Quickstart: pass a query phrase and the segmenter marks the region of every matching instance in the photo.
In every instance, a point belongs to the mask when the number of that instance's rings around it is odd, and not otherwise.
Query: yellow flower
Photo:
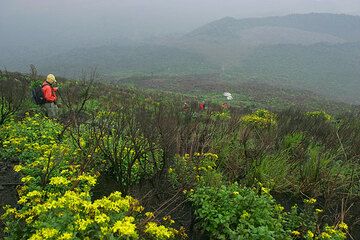
[[[133,211],[138,212],[142,212],[144,209],[144,207],[140,205],[136,205],[132,206]]]
[[[321,238],[324,239],[330,239],[331,237],[328,233],[324,232],[321,233]]]
[[[327,113],[324,111],[314,111],[312,112],[308,112],[305,114],[306,116],[322,118],[326,121],[330,121],[332,120],[332,116]]]
[[[116,222],[112,228],[113,233],[117,233],[121,236],[125,236],[129,237],[138,238],[138,235],[136,231],[136,225],[132,223],[135,220],[134,217],[125,217],[124,219]]]
[[[70,172],[68,171],[70,170],[66,169],[61,171],[61,175],[68,174]]]
[[[3,216],[5,217],[6,215],[6,217],[10,215],[13,215],[17,213],[17,209],[15,208],[7,208]]]
[[[149,218],[153,218],[154,217],[154,213],[152,212],[147,212],[146,211],[145,216]]]
[[[27,201],[27,197],[25,196],[21,196],[19,200],[18,199],[18,204],[25,204]]]
[[[318,214],[323,212],[323,210],[321,209],[315,209],[316,213],[318,213]]]
[[[314,236],[314,233],[312,231],[308,230],[307,233],[307,235],[311,238],[315,237]]]
[[[270,193],[270,189],[263,187],[261,187],[261,191],[266,194],[269,194]]]
[[[242,122],[243,122],[248,125],[252,125],[257,127],[262,128],[273,125],[276,125],[276,115],[273,113],[267,110],[263,109],[260,109],[249,115],[246,115],[241,118]]]
[[[329,226],[325,227],[326,232],[328,232],[330,234],[335,234],[338,232],[332,227],[327,227]]]
[[[34,216],[31,216],[29,217],[25,220],[27,224],[31,224],[33,221]]]
[[[340,229],[342,229],[347,230],[348,229],[348,225],[346,223],[342,222],[338,225]]]
[[[81,147],[85,147],[86,143],[84,139],[82,138],[80,138],[80,145]]]
[[[172,217],[168,215],[169,216],[165,216],[164,215],[163,220],[169,223],[169,224],[173,224],[176,222],[170,218]]]
[[[44,228],[38,231],[30,237],[30,240],[40,240],[53,238],[54,236],[58,234],[58,230],[57,230],[53,228]]]
[[[89,219],[85,220],[86,219],[79,219],[74,223],[76,223],[78,230],[83,231],[85,231],[89,225],[93,223],[93,220]]]
[[[34,206],[33,208],[33,212],[37,215],[44,213],[47,211],[46,207],[43,205],[39,205],[41,204]]]
[[[218,159],[218,155],[213,153],[206,153],[205,152],[204,157],[208,157],[213,159],[216,160]]]
[[[96,215],[95,218],[95,222],[100,224],[101,223],[107,222],[111,220],[110,219],[106,214],[99,214],[101,215]]]
[[[156,238],[157,239],[169,239],[174,237],[174,232],[169,228],[164,227],[166,226],[160,225],[158,226],[157,224],[153,222],[152,222],[147,223],[147,224],[144,232]]]
[[[275,208],[276,210],[281,212],[282,211],[284,210],[284,207],[278,204],[278,205],[275,206]]]
[[[311,199],[306,199],[305,198],[304,203],[307,204],[311,205],[316,203],[318,201],[314,198],[309,198]]]
[[[21,165],[16,165],[15,164],[14,169],[15,172],[19,172],[25,168]]]
[[[105,235],[109,234],[110,232],[109,233],[109,229],[106,225],[105,227],[100,227],[101,233]]]
[[[50,180],[50,185],[57,185],[55,186],[63,185],[65,186],[69,184],[71,182],[64,177],[52,177]]]
[[[95,177],[88,175],[80,175],[77,179],[81,181],[81,180],[86,181],[87,181],[90,186],[95,186],[96,182],[96,177]]]
[[[295,230],[290,233],[295,236],[299,236],[300,234],[300,232]]]
[[[30,176],[28,176],[21,178],[21,182],[27,183],[35,179],[35,178],[29,175]]]
[[[72,233],[68,233],[67,232],[63,233],[60,237],[59,240],[68,240],[73,239],[73,237]]]
[[[32,235],[29,239],[30,240],[43,240],[43,238],[40,234],[36,233]]]
[[[244,210],[241,216],[242,219],[246,219],[250,217],[250,214],[246,211]]]
[[[29,198],[37,197],[41,197],[42,195],[42,193],[36,190],[29,192],[26,196]]]

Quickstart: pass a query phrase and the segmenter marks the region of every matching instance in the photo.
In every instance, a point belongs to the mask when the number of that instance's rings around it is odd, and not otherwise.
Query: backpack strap
[[[40,87],[42,88],[46,86],[50,86],[50,87],[52,86],[48,83],[44,84]]]

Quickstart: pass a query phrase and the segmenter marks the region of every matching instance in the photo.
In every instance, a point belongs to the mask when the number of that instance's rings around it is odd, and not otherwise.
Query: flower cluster
[[[311,117],[325,120],[326,121],[330,121],[334,118],[332,116],[324,111],[314,111],[312,112],[308,112],[304,115]]]
[[[276,125],[277,123],[275,114],[267,110],[263,109],[260,109],[251,114],[246,115],[241,118],[241,121],[246,125],[252,126],[253,127],[264,128]]]
[[[138,201],[130,196],[124,196],[119,192],[115,192],[106,197],[92,201],[90,192],[92,187],[96,184],[97,174],[84,171],[76,162],[77,153],[68,149],[78,149],[69,141],[58,141],[55,136],[60,132],[59,125],[50,120],[27,116],[22,122],[13,122],[9,125],[3,126],[1,130],[6,129],[2,132],[4,153],[20,159],[20,164],[14,166],[14,170],[23,176],[20,180],[25,184],[18,188],[19,199],[17,208],[5,207],[5,213],[2,217],[6,226],[5,231],[9,239],[142,239],[150,234],[153,239],[174,239],[178,232],[176,229],[152,222],[143,212],[144,209]],[[146,224],[159,227],[157,232],[155,228],[144,228]]]
[[[177,231],[173,229],[169,228],[166,227],[162,225],[158,225],[157,223],[153,222],[149,222],[146,226],[144,232],[148,234],[150,236],[156,239],[169,239],[174,238],[177,233]]]

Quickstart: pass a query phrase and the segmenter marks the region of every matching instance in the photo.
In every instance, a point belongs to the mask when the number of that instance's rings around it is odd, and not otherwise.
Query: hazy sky
[[[360,15],[360,0],[0,0],[0,48],[6,46],[30,45],[34,46],[51,44],[61,47],[80,39],[89,43],[103,41],[127,37],[132,38],[141,38],[149,34],[158,35],[176,33],[184,33],[213,20],[228,16],[239,18],[275,15],[284,15],[293,13],[326,12],[355,14]]]

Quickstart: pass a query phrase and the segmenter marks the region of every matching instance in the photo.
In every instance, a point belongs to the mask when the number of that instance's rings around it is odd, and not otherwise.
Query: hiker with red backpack
[[[45,107],[46,113],[49,118],[56,118],[58,110],[58,107],[56,103],[57,99],[56,93],[58,89],[58,88],[53,86],[57,83],[55,76],[52,74],[47,75],[47,79],[43,82],[42,86],[42,90],[45,102],[43,106]]]
[[[33,90],[33,97],[36,103],[36,104],[41,105],[44,111],[49,118],[55,118],[57,117],[58,107],[56,103],[57,99],[56,93],[58,89],[58,88],[53,86],[57,83],[55,76],[53,74],[49,74],[46,79],[42,84],[42,85],[38,87]]]
[[[205,102],[200,102],[199,107],[200,110],[205,110]]]

